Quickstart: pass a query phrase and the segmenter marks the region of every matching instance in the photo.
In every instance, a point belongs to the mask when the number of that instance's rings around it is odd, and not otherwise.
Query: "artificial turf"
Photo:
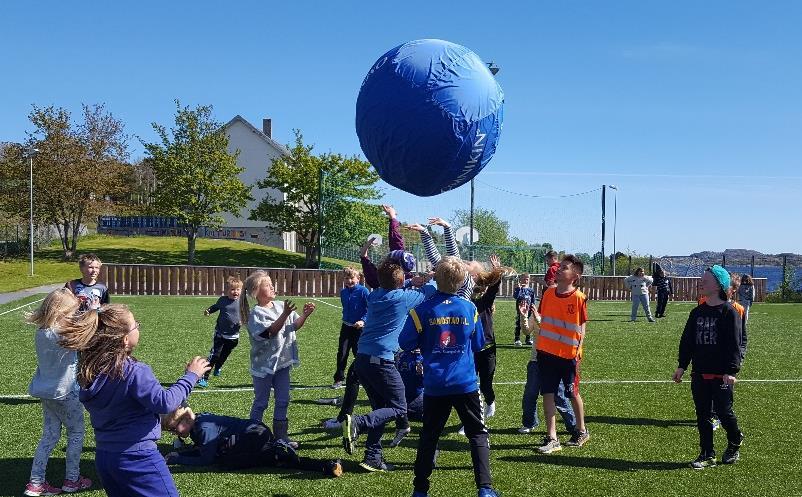
[[[760,304],[752,308],[749,326],[749,350],[736,392],[735,409],[746,437],[741,462],[695,472],[687,464],[698,454],[698,439],[688,380],[678,386],[668,381],[675,368],[678,339],[692,304],[670,303],[667,316],[656,323],[628,323],[628,302],[591,302],[581,386],[591,438],[583,448],[568,448],[551,455],[540,455],[532,449],[542,437],[542,426],[532,435],[519,435],[523,383],[530,350],[512,346],[513,302],[499,300],[495,317],[499,364],[496,374],[497,415],[488,422],[491,434],[491,465],[495,487],[505,496],[547,495],[552,496],[791,496],[802,495],[802,466],[796,453],[802,437],[796,423],[802,394],[802,305]],[[366,473],[358,467],[361,450],[348,457],[341,448],[340,433],[321,430],[320,421],[335,415],[338,408],[316,404],[318,398],[337,395],[330,389],[340,318],[338,308],[319,303],[318,309],[298,335],[302,366],[292,372],[293,393],[289,413],[291,436],[300,442],[302,456],[342,458],[346,474],[332,481],[313,474],[265,469],[229,472],[213,468],[172,468],[176,483],[182,496],[252,495],[257,496],[404,496],[412,493],[412,473],[419,423],[398,448],[384,450],[387,461],[400,465],[393,473]],[[0,365],[4,374],[0,386],[0,496],[21,494],[29,474],[31,461],[41,430],[41,410],[37,400],[23,397],[36,366],[32,328],[21,321],[25,308],[2,314],[26,302],[20,301],[0,306]],[[167,385],[180,376],[189,357],[208,354],[215,318],[201,314],[216,299],[189,297],[112,297],[112,301],[128,304],[141,325],[141,342],[133,355],[152,366],[157,377]],[[192,392],[192,409],[242,417],[248,416],[251,400],[247,339],[245,334],[218,378],[212,377],[209,390]],[[441,451],[432,480],[431,496],[475,496],[467,438],[456,434],[459,421],[454,413],[440,444]],[[60,483],[64,472],[64,443],[63,439],[52,454],[47,475],[50,483]],[[81,471],[94,479],[94,440],[87,415],[87,432]],[[720,455],[727,441],[720,429],[715,438]],[[355,413],[369,409],[362,392]],[[167,434],[162,440],[165,450],[173,438]],[[104,495],[100,489],[82,495]],[[337,299],[323,299],[336,307]],[[270,420],[271,406],[264,417]]]

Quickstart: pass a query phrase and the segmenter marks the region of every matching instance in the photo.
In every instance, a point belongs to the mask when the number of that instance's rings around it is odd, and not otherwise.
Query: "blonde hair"
[[[361,276],[361,272],[354,268],[349,266],[347,266],[343,268],[343,272],[345,273],[346,277],[355,277],[353,276],[359,277]]]
[[[194,417],[194,413],[190,407],[182,405],[175,410],[169,413],[160,416],[161,426],[163,430],[170,431],[174,430],[183,419]]]
[[[243,285],[242,281],[238,275],[231,275],[233,276],[229,276],[226,280],[226,287],[227,289],[231,289],[233,287],[240,287],[240,289]]]
[[[243,325],[247,324],[250,308],[248,301],[249,296],[255,300],[256,298],[256,293],[262,282],[266,279],[272,282],[272,280],[268,274],[268,273],[262,270],[257,270],[250,274],[246,279],[243,286],[243,294],[240,299],[240,320]]]
[[[455,293],[465,280],[466,270],[462,262],[459,258],[452,256],[448,256],[441,259],[436,268],[434,278],[437,284],[438,290],[447,293]]]
[[[54,328],[64,319],[76,313],[80,306],[80,302],[76,296],[67,288],[60,288],[47,295],[40,307],[31,313],[25,316],[26,322],[37,325],[40,328]]]
[[[129,354],[124,340],[130,331],[126,318],[131,315],[129,308],[122,304],[106,304],[95,310],[90,310],[66,319],[58,332],[61,336],[60,345],[66,349],[79,351],[79,356],[77,378],[79,385],[86,388],[100,375],[105,374],[112,379],[123,378],[123,369]]]

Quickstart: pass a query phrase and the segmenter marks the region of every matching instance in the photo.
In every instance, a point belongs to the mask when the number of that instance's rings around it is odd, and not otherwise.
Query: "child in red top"
[[[549,250],[544,256],[546,264],[549,265],[544,277],[544,282],[547,288],[556,286],[556,275],[560,268],[559,258],[557,252],[553,250]]]

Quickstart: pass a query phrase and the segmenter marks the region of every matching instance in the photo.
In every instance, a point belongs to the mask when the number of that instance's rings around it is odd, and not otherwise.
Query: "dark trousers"
[[[345,387],[340,411],[337,417],[338,421],[342,422],[345,420],[346,416],[352,414],[358,395],[360,385],[358,376],[355,370],[355,360],[349,367],[345,379]]]
[[[373,410],[365,415],[354,416],[353,420],[359,433],[367,432],[364,460],[369,463],[380,463],[382,456],[381,438],[383,434],[385,425],[388,421],[395,418],[404,420],[405,424],[399,427],[407,427],[406,412],[405,387],[393,360],[382,359],[365,354],[357,354],[355,362],[355,368],[362,386],[365,390]]]
[[[414,490],[423,493],[428,493],[430,485],[429,479],[433,470],[435,452],[441,434],[449,418],[452,408],[456,410],[461,422],[464,426],[466,435],[469,439],[476,486],[490,488],[492,485],[489,459],[490,453],[488,432],[482,420],[482,412],[481,403],[478,391],[472,393],[443,396],[429,396],[424,393],[423,404],[423,422],[414,469]]]
[[[213,340],[213,345],[210,351],[208,358],[209,363],[212,369],[204,374],[204,378],[208,380],[211,371],[221,369],[232,351],[238,344],[239,339],[228,339],[215,333]]]
[[[740,444],[742,435],[738,425],[737,418],[733,410],[733,386],[724,384],[721,378],[706,380],[699,375],[692,373],[691,388],[697,419],[697,424],[700,440],[700,447],[702,452],[714,454],[714,446],[713,427],[710,421],[712,414],[712,407],[714,407],[722,426],[726,432],[728,441],[734,444]]]
[[[657,302],[656,317],[664,317],[666,307],[668,302],[669,296],[668,292],[663,292],[657,291]]]
[[[356,358],[357,350],[357,343],[361,334],[361,329],[343,323],[339,335],[339,343],[336,360],[336,369],[334,375],[334,382],[344,381],[345,377],[345,370],[349,354],[353,354]]]
[[[492,404],[495,400],[495,395],[493,387],[493,380],[496,368],[496,347],[493,346],[474,353],[475,367],[479,377],[480,387],[480,391],[486,404]]]
[[[110,497],[179,497],[178,492],[165,460],[154,444],[153,448],[144,448],[140,450],[130,450],[123,452],[113,452],[101,450],[97,450],[95,454],[95,462],[97,471],[106,494]]]

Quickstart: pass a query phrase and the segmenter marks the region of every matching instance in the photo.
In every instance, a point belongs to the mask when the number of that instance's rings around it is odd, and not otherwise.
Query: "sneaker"
[[[201,378],[198,382],[197,385],[199,387],[204,388],[208,387],[208,382],[205,378]]]
[[[651,323],[655,322],[655,319],[651,317],[647,318],[648,322],[653,322]]]
[[[364,461],[360,463],[360,466],[370,472],[387,472],[392,471],[396,468],[394,465],[388,464],[384,461],[372,462]]]
[[[724,452],[721,459],[722,464],[733,464],[739,460],[740,456],[739,450],[742,445],[744,437],[741,434],[741,441],[737,444],[732,443],[730,442]]]
[[[590,437],[588,430],[587,429],[583,432],[578,431],[574,432],[569,441],[566,442],[566,446],[575,447],[580,447],[588,441]]]
[[[464,436],[466,432],[465,431],[465,426],[463,425],[459,428],[458,433],[459,435],[463,435]]]
[[[537,447],[537,451],[543,454],[549,454],[561,450],[562,448],[559,440],[547,436],[543,438],[543,442],[541,446]]]
[[[515,339],[514,344],[516,347],[520,347],[522,346],[522,342],[520,340],[516,340]]]
[[[30,482],[25,486],[24,495],[33,497],[40,496],[48,496],[57,495],[63,492],[61,489],[51,486],[49,483],[45,482],[38,484]]]
[[[88,489],[92,487],[92,482],[90,479],[83,476],[79,476],[77,480],[64,480],[63,484],[61,489],[65,492],[72,493]]]
[[[701,452],[697,459],[690,463],[690,467],[696,470],[701,470],[707,467],[712,467],[716,466],[715,453],[707,453]]]
[[[213,376],[217,377],[221,376],[221,370],[219,367],[218,369],[214,369],[213,374]]]
[[[343,474],[343,468],[340,460],[333,460],[331,461],[325,461],[323,465],[324,466],[323,473],[325,475],[333,478],[337,478]]]
[[[495,402],[493,402],[485,406],[485,410],[484,415],[485,415],[485,419],[488,419],[494,416],[496,412],[496,406]]]
[[[518,429],[518,433],[524,434],[528,434],[534,432],[536,427],[536,426],[529,427],[525,426],[523,426]]]
[[[500,495],[495,489],[491,488],[486,488],[482,487],[484,488],[479,488],[478,491],[477,496],[480,497],[499,497]]]
[[[342,424],[343,446],[347,454],[353,454],[354,444],[358,434],[356,425],[353,422],[352,415],[346,415],[346,418]]]
[[[720,420],[716,417],[711,417],[710,420],[710,422],[712,426],[713,431],[718,430],[721,425]]]
[[[342,425],[342,422],[338,421],[337,418],[331,418],[326,420],[325,420],[323,424],[324,429],[332,430],[335,429],[341,429]]]
[[[344,388],[344,381],[336,381],[331,385],[331,389],[339,389]]]
[[[532,337],[527,337],[524,343],[526,346],[530,346],[534,343],[533,342],[531,338]]]
[[[392,441],[390,442],[389,447],[392,448],[397,447],[401,442],[411,431],[411,427],[408,427],[404,429],[397,429],[394,437]]]

